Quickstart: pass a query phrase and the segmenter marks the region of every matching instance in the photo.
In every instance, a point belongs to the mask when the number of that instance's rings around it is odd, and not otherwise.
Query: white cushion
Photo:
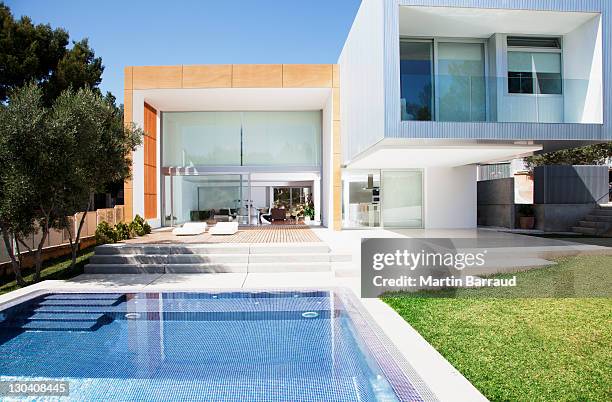
[[[213,235],[230,235],[234,234],[238,232],[238,222],[218,222],[215,226],[210,228],[209,233]]]
[[[181,236],[182,235],[197,235],[201,234],[205,232],[207,228],[207,224],[204,222],[187,222],[181,227],[173,229],[173,234]]]

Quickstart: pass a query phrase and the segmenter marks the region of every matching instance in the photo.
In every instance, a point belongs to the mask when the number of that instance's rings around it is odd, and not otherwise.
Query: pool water
[[[288,401],[388,401],[421,399],[415,390],[393,386],[384,373],[379,358],[375,359],[367,344],[359,334],[339,295],[329,292],[233,292],[227,293],[52,294],[43,295],[0,312],[0,379],[62,379],[70,381],[70,399],[125,400]]]

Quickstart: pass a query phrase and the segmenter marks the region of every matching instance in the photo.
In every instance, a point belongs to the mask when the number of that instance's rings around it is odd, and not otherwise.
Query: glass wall
[[[382,177],[381,196],[383,205],[382,216],[384,227],[393,228],[419,228],[423,227],[422,217],[423,215],[423,179],[421,171],[382,171]]]
[[[437,89],[438,121],[486,121],[486,115],[485,53],[483,43],[476,43],[440,42],[437,46],[437,66],[438,74]]]
[[[162,166],[213,166],[217,165],[234,166],[240,166],[241,132],[242,117],[240,112],[163,112]]]
[[[317,111],[288,112],[163,112],[162,166],[299,166],[318,167],[321,163],[321,113]]]
[[[237,221],[242,224],[246,219],[249,202],[249,188],[247,175],[234,174],[230,175],[220,175],[182,176],[164,176],[165,193],[164,200],[164,220],[163,224],[167,226],[181,224],[185,222],[202,221],[213,223],[221,221]]]
[[[378,227],[391,228],[423,228],[423,172],[419,170],[389,170],[355,171],[345,170],[342,174],[342,216],[344,228],[374,228]]]
[[[402,40],[400,43],[400,80],[401,102],[401,112],[402,120],[433,120],[433,41],[421,40]]]
[[[343,188],[342,199],[343,227],[348,228],[356,228],[379,227],[381,223],[380,210],[381,212],[380,197],[380,171],[363,172],[349,171],[342,172],[342,184]]]

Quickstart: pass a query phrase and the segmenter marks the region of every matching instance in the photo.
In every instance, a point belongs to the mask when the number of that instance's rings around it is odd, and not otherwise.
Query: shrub
[[[136,215],[133,220],[129,225],[130,230],[134,232],[136,235],[141,236],[151,233],[151,228],[149,224],[139,215]]]
[[[134,232],[130,230],[130,226],[128,224],[121,222],[120,222],[116,224],[114,229],[117,237],[117,241],[122,240],[127,240],[134,237]]]
[[[114,243],[117,241],[118,237],[117,233],[113,227],[108,224],[109,223],[104,221],[99,223],[97,227],[95,232],[95,236],[97,244],[101,244]]]

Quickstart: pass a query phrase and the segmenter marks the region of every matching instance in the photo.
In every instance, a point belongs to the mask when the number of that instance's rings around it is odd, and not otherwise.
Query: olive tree
[[[92,194],[103,189],[110,183],[129,177],[131,152],[141,143],[142,130],[124,124],[121,110],[115,106],[113,101],[88,88],[63,91],[50,108],[43,107],[43,93],[38,85],[30,84],[12,92],[7,103],[0,112],[0,227],[17,281],[23,284],[20,271],[22,250],[34,254],[35,266],[34,282],[39,280],[42,263],[42,250],[51,229],[67,229],[72,250],[72,264],[76,261],[85,214],[80,218],[75,231],[69,217],[91,209],[90,201]],[[34,234],[37,241],[34,245],[28,243],[25,239]]]

